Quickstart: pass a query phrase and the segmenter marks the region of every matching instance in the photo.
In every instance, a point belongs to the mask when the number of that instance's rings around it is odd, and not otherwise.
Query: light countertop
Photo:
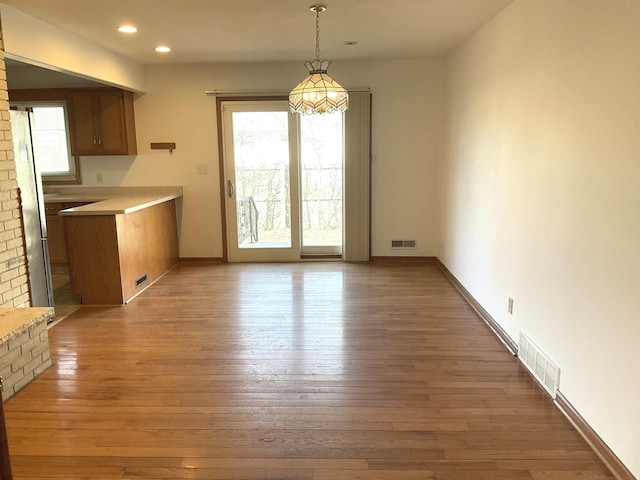
[[[44,196],[45,203],[86,202],[90,202],[86,205],[62,210],[59,215],[66,216],[82,216],[127,214],[178,198],[182,196],[182,187],[105,187],[95,188],[70,187],[66,188],[48,188]]]
[[[44,194],[44,199],[45,203],[49,203],[58,202],[62,203],[75,202],[88,202],[92,203],[106,200],[111,197],[107,195],[101,195],[86,193],[88,194],[75,194],[71,193],[67,194],[49,193]]]
[[[32,324],[42,320],[47,320],[53,317],[55,309],[47,307],[34,307],[30,308],[0,308],[0,343],[11,337],[15,336],[28,329]]]

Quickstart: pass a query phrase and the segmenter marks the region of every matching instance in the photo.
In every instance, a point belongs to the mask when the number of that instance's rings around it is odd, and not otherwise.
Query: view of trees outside
[[[233,112],[234,151],[236,183],[236,197],[238,204],[238,243],[241,248],[264,247],[291,247],[291,223],[288,112],[271,112]],[[301,116],[301,184],[303,241],[305,246],[342,245],[342,115]]]
[[[343,172],[343,118],[341,113],[335,114],[300,116],[301,146],[301,171],[303,246],[342,246]]]
[[[233,112],[233,119],[235,174],[236,178],[236,200],[238,204],[238,245],[242,248],[256,247],[255,237],[260,244],[276,243],[283,247],[291,247],[291,221],[290,214],[288,112]],[[252,228],[250,216],[253,208],[256,219]],[[257,232],[251,230],[257,227]]]

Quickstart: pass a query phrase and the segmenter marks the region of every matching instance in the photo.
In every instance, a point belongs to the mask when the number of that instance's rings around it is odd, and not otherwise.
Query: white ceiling
[[[300,61],[314,58],[315,44],[315,15],[308,10],[313,0],[274,0],[271,4],[260,0],[0,0],[5,4],[32,16],[97,43],[145,64],[230,61]],[[413,58],[441,56],[469,36],[514,0],[325,0],[328,10],[320,16],[322,54],[331,60],[352,59]],[[116,26],[130,22],[138,27],[138,33],[127,36],[116,31]],[[163,55],[154,52],[154,47],[160,44],[170,45],[173,52]],[[345,41],[358,41],[356,46],[344,46]]]

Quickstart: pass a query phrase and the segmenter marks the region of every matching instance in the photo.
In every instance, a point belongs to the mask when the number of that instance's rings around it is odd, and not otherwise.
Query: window
[[[65,102],[21,102],[19,106],[30,107],[33,111],[32,138],[34,150],[34,157],[41,174],[43,184],[80,183],[79,161],[71,155],[67,115]]]

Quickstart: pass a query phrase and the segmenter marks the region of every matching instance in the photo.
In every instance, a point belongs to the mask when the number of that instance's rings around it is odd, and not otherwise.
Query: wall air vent
[[[145,274],[141,276],[135,281],[135,285],[136,289],[138,287],[147,281],[147,274]]]
[[[416,241],[414,240],[392,240],[391,243],[391,248],[415,249],[416,247]]]
[[[524,332],[521,332],[518,350],[518,357],[520,360],[544,389],[555,399],[559,384],[560,370],[558,366],[536,345],[531,340]]]

